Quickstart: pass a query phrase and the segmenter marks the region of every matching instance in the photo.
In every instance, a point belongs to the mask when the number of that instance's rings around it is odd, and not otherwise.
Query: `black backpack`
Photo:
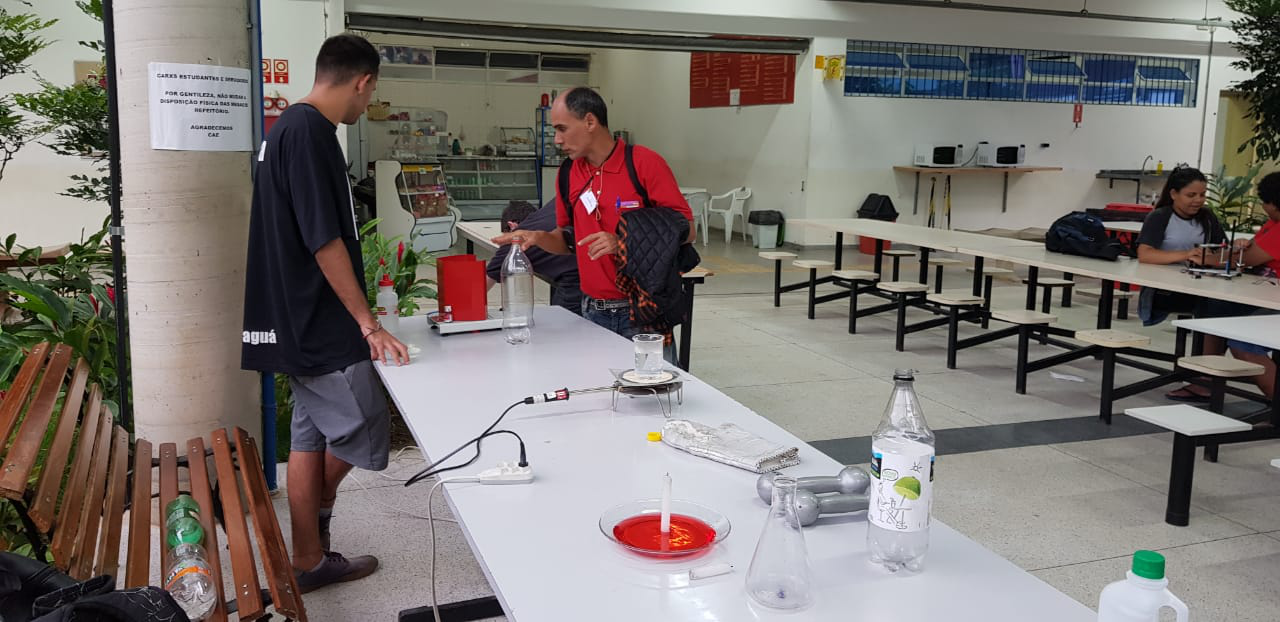
[[[1051,225],[1046,235],[1045,245],[1048,251],[1115,261],[1124,251],[1123,245],[1109,237],[1102,220],[1084,212],[1075,211],[1058,219]]]
[[[559,166],[557,182],[558,193],[568,221],[565,231],[566,239],[566,246],[574,252],[573,235],[573,225],[574,215],[573,202],[570,198],[570,171],[574,160],[566,159]],[[653,204],[645,188],[640,182],[635,166],[633,157],[634,145],[627,143],[624,149],[624,156],[625,166],[632,184],[641,198],[644,207],[651,207]],[[686,272],[697,266],[700,262],[700,256],[692,244],[685,243],[680,246],[677,262],[680,272]]]

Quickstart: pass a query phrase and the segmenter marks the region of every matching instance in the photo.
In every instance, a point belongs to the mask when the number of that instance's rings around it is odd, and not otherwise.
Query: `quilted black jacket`
[[[620,249],[616,257],[618,269],[617,286],[631,301],[630,309],[633,325],[642,332],[667,334],[669,341],[671,328],[684,321],[688,308],[681,282],[681,274],[694,268],[701,260],[697,252],[687,241],[691,221],[677,211],[667,208],[653,207],[633,210],[622,214],[617,231]]]

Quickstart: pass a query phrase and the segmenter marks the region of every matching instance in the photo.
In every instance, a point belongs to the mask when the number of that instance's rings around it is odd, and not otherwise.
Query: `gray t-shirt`
[[[1204,230],[1201,224],[1195,220],[1184,219],[1175,214],[1169,218],[1169,220],[1165,229],[1163,242],[1159,249],[1173,251],[1189,250],[1204,242],[1205,238]]]

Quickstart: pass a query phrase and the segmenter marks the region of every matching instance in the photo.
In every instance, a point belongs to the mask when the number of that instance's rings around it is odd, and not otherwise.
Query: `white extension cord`
[[[432,498],[437,490],[445,483],[463,483],[468,482],[486,484],[527,484],[533,482],[533,474],[530,466],[520,467],[514,463],[500,462],[495,468],[487,469],[474,476],[460,476],[441,479],[434,484],[428,493],[427,502],[428,511],[427,515],[431,544],[430,581],[432,611],[435,622],[441,622],[436,585],[436,572],[437,546],[434,528],[435,522],[433,514]]]

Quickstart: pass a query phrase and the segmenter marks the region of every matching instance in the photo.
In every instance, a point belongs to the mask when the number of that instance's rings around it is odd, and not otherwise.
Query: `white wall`
[[[73,174],[93,175],[94,169],[88,162],[77,157],[60,156],[41,144],[30,143],[8,165],[0,182],[0,238],[16,232],[19,244],[26,246],[51,245],[79,240],[82,232],[88,234],[98,231],[110,211],[106,203],[93,203],[57,194],[72,185],[69,176]],[[33,12],[46,19],[55,18],[60,20],[43,35],[56,43],[33,57],[31,67],[36,73],[57,84],[70,84],[74,79],[73,61],[98,61],[98,54],[77,44],[81,40],[97,40],[103,37],[100,24],[82,13],[69,1],[37,3],[35,7],[8,6],[12,12]],[[40,87],[29,73],[24,76],[11,76],[0,82],[0,93],[33,93]]]
[[[922,179],[920,214],[911,215],[914,177],[892,172],[891,166],[910,163],[913,143],[955,141],[971,146],[980,140],[1028,144],[1028,163],[1061,167],[1065,170],[1011,177],[1008,214],[1000,213],[1000,177],[953,177],[953,226],[967,228],[1045,226],[1065,211],[1134,199],[1133,183],[1123,182],[1110,189],[1094,176],[1101,168],[1137,168],[1148,153],[1170,165],[1183,161],[1214,169],[1217,93],[1242,76],[1228,68],[1231,32],[1218,29],[1214,60],[1208,61],[1209,33],[1192,27],[953,10],[892,7],[821,0],[654,0],[640,5],[626,0],[540,0],[515,4],[498,0],[440,0],[427,7],[410,0],[348,0],[348,10],[464,20],[490,20],[494,14],[509,22],[584,27],[618,27],[667,31],[801,36],[814,38],[809,54],[800,63],[795,105],[689,110],[688,105],[688,54],[617,51],[598,54],[594,73],[611,107],[611,125],[635,130],[638,141],[659,150],[672,163],[682,184],[706,186],[718,191],[743,182],[757,190],[754,209],[780,208],[790,217],[848,216],[870,191],[892,195],[905,221],[924,222],[930,180]],[[811,67],[813,54],[843,54],[846,38],[1113,52],[1200,58],[1212,81],[1198,93],[1199,109],[1086,106],[1081,128],[1071,123],[1071,106],[1057,104],[949,101],[843,97],[841,82],[822,82]],[[1093,0],[1090,12],[1195,19],[1206,16],[1206,4],[1197,0]],[[996,1],[992,4],[1055,9],[1069,8],[1053,0]],[[788,228],[790,242],[827,243],[831,238]],[[1208,17],[1232,17],[1219,0],[1210,1]],[[1201,114],[1207,115],[1202,149]]]
[[[805,205],[800,183],[805,177],[809,151],[810,71],[799,69],[795,104],[695,109],[689,108],[689,53],[618,50],[608,50],[598,53],[592,72],[600,78],[600,90],[608,105],[611,128],[632,130],[635,141],[658,151],[669,162],[681,186],[705,187],[713,194],[721,194],[741,185],[752,187],[753,195],[747,209],[781,210],[788,218],[801,218]],[[712,226],[723,227],[723,221],[713,216]]]
[[[321,45],[330,34],[326,20],[327,0],[261,0],[262,54],[264,58],[289,60],[289,84],[263,84],[264,96],[282,96],[291,103],[297,102],[309,92],[314,79],[315,59]]]

